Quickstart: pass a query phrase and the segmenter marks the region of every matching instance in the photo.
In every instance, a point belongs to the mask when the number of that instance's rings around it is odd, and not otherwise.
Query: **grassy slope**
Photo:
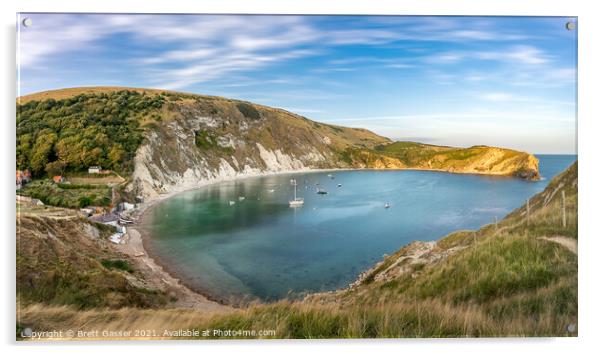
[[[389,139],[377,135],[365,129],[350,128],[315,122],[285,110],[218,97],[159,90],[134,88],[100,87],[84,87],[48,91],[20,97],[17,101],[21,105],[37,101],[52,99],[63,100],[79,95],[100,95],[122,90],[134,91],[152,97],[160,96],[165,98],[165,103],[160,110],[150,110],[147,115],[130,112],[131,118],[136,120],[142,129],[160,131],[162,126],[175,119],[186,119],[198,116],[227,117],[229,123],[203,133],[199,146],[209,161],[218,162],[221,157],[236,156],[240,161],[244,161],[246,157],[243,152],[217,148],[216,139],[225,135],[241,136],[239,125],[254,122],[253,114],[247,114],[241,106],[250,106],[251,113],[256,110],[263,119],[262,123],[246,131],[244,138],[247,142],[259,142],[268,149],[281,149],[284,153],[301,154],[300,146],[312,146],[332,154],[330,160],[313,167],[404,168],[436,169],[454,172],[483,173],[489,174],[516,175],[525,178],[537,178],[537,160],[528,154],[511,150],[487,147],[453,148],[406,142],[391,143]],[[135,147],[130,146],[127,152],[128,158],[132,157],[130,149]],[[130,161],[124,161],[123,166],[131,166]],[[185,166],[177,166],[176,170],[181,170]],[[125,103],[120,103],[124,107],[130,107]],[[128,173],[127,168],[124,173],[127,178]]]
[[[516,175],[526,178],[538,178],[538,160],[528,154],[514,150],[485,146],[475,146],[467,148],[462,148],[424,144],[412,142],[396,142],[391,144],[376,146],[375,150],[386,156],[399,159],[404,165],[411,168],[443,170],[453,172],[463,171],[475,173],[508,174],[512,171]]]
[[[69,208],[82,208],[89,205],[98,206],[109,206],[111,203],[111,189],[105,185],[79,184],[56,184],[47,180],[36,180],[26,185],[18,194],[42,200],[43,204]]]
[[[544,236],[560,236],[577,238],[577,163],[552,180],[546,190],[531,199],[530,220],[526,222],[524,206],[511,213],[496,226],[488,225],[476,231],[460,231],[449,235],[437,242],[431,251],[418,258],[405,258],[417,245],[407,246],[385,259],[361,284],[349,290],[316,295],[302,301],[284,301],[266,305],[258,304],[232,314],[214,317],[192,312],[185,314],[178,310],[162,310],[146,311],[134,309],[117,311],[98,309],[82,312],[67,307],[41,308],[35,305],[22,310],[24,324],[35,323],[41,328],[79,328],[85,323],[87,328],[131,328],[135,326],[160,329],[178,329],[184,323],[186,327],[234,329],[275,329],[279,338],[432,337],[478,336],[556,336],[577,335],[566,331],[567,325],[577,323],[577,255],[560,245],[544,240]],[[567,228],[561,225],[562,190],[566,192]]]
[[[67,304],[80,309],[98,307],[118,308],[123,306],[146,307],[155,307],[164,305],[166,296],[144,286],[139,274],[131,269],[129,260],[111,249],[108,245],[107,239],[114,231],[112,227],[91,223],[78,216],[76,212],[65,209],[19,205],[17,223],[17,298],[21,307],[36,303],[51,305]]]

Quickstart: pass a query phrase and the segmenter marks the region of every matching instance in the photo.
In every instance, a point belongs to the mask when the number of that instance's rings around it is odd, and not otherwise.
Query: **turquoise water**
[[[420,171],[378,171],[370,170],[306,173],[294,174],[298,182],[299,196],[306,199],[302,208],[289,208],[288,201],[292,199],[291,174],[259,177],[217,184],[181,194],[162,202],[148,212],[143,226],[150,235],[148,245],[153,255],[157,257],[190,286],[214,297],[223,298],[257,297],[268,301],[309,292],[341,288],[355,280],[358,274],[381,259],[385,253],[390,253],[415,240],[436,240],[453,231],[461,229],[475,229],[505,215],[525,202],[527,198],[543,190],[550,180],[573,162],[577,156],[561,155],[540,155],[540,171],[544,179],[536,182],[507,178]],[[327,195],[316,195],[316,184],[328,191]],[[384,208],[385,203],[390,203],[390,208]]]

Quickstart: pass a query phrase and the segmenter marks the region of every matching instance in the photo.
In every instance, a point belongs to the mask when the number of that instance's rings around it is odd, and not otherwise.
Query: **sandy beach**
[[[233,310],[233,308],[208,299],[204,296],[190,289],[180,282],[180,280],[174,277],[166,271],[147,253],[143,243],[141,232],[134,227],[129,227],[127,236],[124,244],[116,245],[116,248],[121,252],[131,257],[137,264],[137,268],[143,272],[144,278],[147,282],[155,288],[165,291],[172,298],[178,299],[173,304],[174,307],[185,308],[193,308],[200,311],[210,313],[217,312],[221,313]]]
[[[152,287],[163,290],[168,293],[170,297],[178,299],[171,306],[181,308],[192,308],[203,312],[214,313],[221,313],[235,310],[234,307],[224,304],[225,300],[219,301],[211,299],[206,295],[186,285],[173,271],[169,271],[168,267],[163,265],[157,257],[149,253],[149,247],[144,245],[148,237],[142,227],[146,213],[158,204],[179,194],[189,192],[212,184],[236,181],[245,179],[272,175],[302,173],[312,173],[349,170],[347,169],[300,169],[302,170],[271,172],[264,172],[251,175],[243,175],[232,178],[199,181],[197,186],[190,188],[175,189],[170,192],[159,195],[142,203],[128,215],[136,221],[136,225],[126,227],[128,231],[121,244],[113,246],[116,250],[131,257],[139,269],[143,272],[144,278]]]

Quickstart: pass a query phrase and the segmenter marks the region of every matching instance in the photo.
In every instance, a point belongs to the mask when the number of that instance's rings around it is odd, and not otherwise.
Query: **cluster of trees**
[[[127,174],[131,171],[133,158],[138,147],[142,143],[143,133],[140,123],[141,118],[158,115],[167,98],[162,94],[149,94],[126,90],[112,92],[81,94],[70,98],[58,100],[50,99],[42,101],[33,101],[17,106],[17,137],[16,156],[18,169],[29,169],[34,176],[61,174],[65,171],[77,171],[84,170],[93,165],[97,165]]]

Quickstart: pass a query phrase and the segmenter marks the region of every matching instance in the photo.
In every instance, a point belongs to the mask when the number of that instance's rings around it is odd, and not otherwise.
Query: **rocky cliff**
[[[130,189],[146,197],[153,197],[161,193],[191,188],[208,182],[229,179],[240,176],[250,176],[273,172],[295,171],[307,169],[351,167],[343,160],[340,152],[347,148],[359,147],[369,149],[380,144],[388,144],[389,140],[362,129],[355,129],[321,124],[283,110],[226,99],[200,96],[169,104],[169,116],[146,131],[147,138],[137,151]]]
[[[213,181],[278,172],[326,168],[381,168],[438,170],[447,172],[513,176],[526,179],[539,179],[538,162],[534,155],[507,149],[483,146],[456,148],[408,142],[393,142],[364,129],[350,128],[319,123],[284,110],[226,98],[157,90],[98,87],[49,91],[18,98],[17,137],[17,160],[20,169],[30,168],[40,175],[58,168],[78,171],[90,165],[109,165],[131,179],[126,191],[152,199],[161,194],[197,187]]]

